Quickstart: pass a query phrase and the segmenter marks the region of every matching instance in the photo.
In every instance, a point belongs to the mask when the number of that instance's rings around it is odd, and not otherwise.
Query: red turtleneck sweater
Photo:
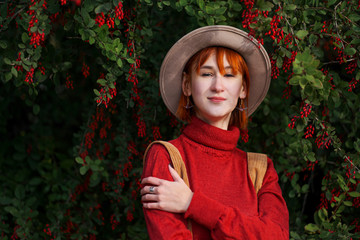
[[[192,220],[193,239],[239,239],[254,240],[264,239],[268,240],[273,239],[280,240],[289,238],[288,211],[278,183],[278,177],[271,160],[268,158],[268,168],[264,178],[263,185],[257,197],[247,169],[247,161],[245,152],[236,148],[239,135],[239,129],[234,127],[227,131],[209,125],[194,116],[191,123],[184,130],[180,137],[170,142],[179,149],[186,166],[191,188],[194,194],[188,210],[183,214],[171,213],[159,210],[152,210],[144,209],[144,213],[150,238],[155,240],[192,239],[191,234],[187,227],[187,218]],[[152,176],[168,180],[173,180],[167,167],[170,162],[168,153],[163,146],[156,144],[149,150],[143,172],[143,177]]]

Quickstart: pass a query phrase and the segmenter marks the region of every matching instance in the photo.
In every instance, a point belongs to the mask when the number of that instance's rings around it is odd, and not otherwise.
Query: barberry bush
[[[290,213],[290,239],[358,239],[360,235],[360,137],[360,100],[359,96],[360,62],[360,1],[320,0],[238,0],[217,1],[203,0],[21,0],[0,2],[0,137],[0,239],[148,239],[139,196],[143,152],[149,142],[158,139],[172,139],[179,135],[183,125],[166,110],[158,91],[158,76],[162,60],[173,43],[186,33],[200,26],[219,24],[231,25],[245,30],[268,50],[272,64],[272,83],[266,99],[250,119],[248,131],[242,131],[239,147],[247,151],[265,152],[273,159]]]

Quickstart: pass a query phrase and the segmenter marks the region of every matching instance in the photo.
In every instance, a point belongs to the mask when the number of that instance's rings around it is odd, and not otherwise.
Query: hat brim
[[[185,65],[192,56],[202,49],[213,46],[221,46],[229,48],[239,53],[244,59],[248,67],[250,78],[250,87],[248,95],[248,116],[250,116],[258,107],[265,97],[269,88],[271,80],[271,64],[267,53],[263,46],[255,39],[247,33],[239,29],[229,26],[217,25],[199,28],[189,33],[176,42],[168,52],[163,61],[160,72],[160,77],[159,82],[161,95],[165,104],[171,112],[175,115],[177,110],[182,90],[182,76]]]

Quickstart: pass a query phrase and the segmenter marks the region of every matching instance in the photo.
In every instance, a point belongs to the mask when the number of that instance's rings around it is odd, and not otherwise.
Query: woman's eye
[[[226,74],[223,76],[228,77],[234,77],[234,75],[232,74]]]
[[[201,76],[206,77],[211,77],[214,75],[211,73],[202,73]]]

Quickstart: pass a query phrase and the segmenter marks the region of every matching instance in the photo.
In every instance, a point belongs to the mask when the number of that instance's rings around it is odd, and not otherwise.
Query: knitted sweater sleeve
[[[192,239],[191,232],[187,228],[187,220],[184,218],[184,214],[170,213],[165,211],[157,210],[150,210],[144,208],[143,210],[147,227],[148,232],[150,239],[162,240],[163,239],[179,239],[183,240]],[[168,169],[168,166],[170,162],[170,157],[166,150],[163,146],[157,144],[152,146],[148,152],[145,163],[143,171],[142,178],[151,176],[171,181],[173,181],[172,177]]]
[[[189,207],[185,214],[185,218],[190,218],[208,228],[211,232],[212,239],[262,239],[275,240],[289,239],[289,219],[287,207],[282,195],[281,190],[278,184],[278,176],[274,168],[272,161],[268,158],[268,169],[264,178],[263,184],[258,194],[258,215],[249,216],[243,213],[242,209],[233,208],[220,203],[208,197],[200,192],[195,192]]]

